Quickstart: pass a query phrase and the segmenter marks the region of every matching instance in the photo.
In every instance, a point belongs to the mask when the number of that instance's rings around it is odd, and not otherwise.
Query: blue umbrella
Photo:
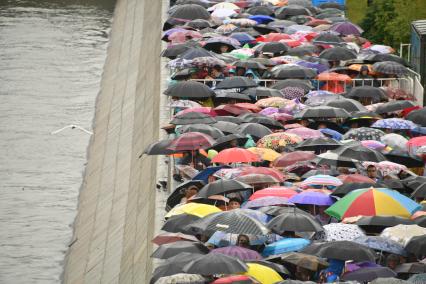
[[[244,204],[243,208],[256,208],[269,206],[280,205],[285,205],[292,204],[288,202],[288,198],[272,196],[265,196],[267,197],[263,197],[252,200]]]
[[[407,254],[403,247],[398,243],[389,239],[377,236],[362,236],[355,239],[353,240],[356,242],[363,245],[371,248],[375,250],[387,252],[405,256]]]
[[[242,45],[256,41],[254,40],[256,39],[247,33],[241,32],[236,32],[232,34],[231,33],[230,37],[239,41],[241,45]]]
[[[266,24],[275,20],[276,19],[270,16],[264,15],[252,15],[254,16],[249,16],[249,19],[256,21],[259,24]]]
[[[194,176],[192,180],[202,180],[206,185],[208,182],[208,177],[216,172],[221,169],[225,167],[223,166],[211,166],[213,167],[209,167],[201,171],[195,176]]]
[[[253,218],[264,224],[265,224],[271,219],[270,216],[260,211],[249,209],[240,209],[239,208],[240,212]]]
[[[285,238],[281,240],[266,246],[262,253],[263,256],[266,257],[272,255],[277,255],[289,252],[299,251],[310,244],[310,241],[302,238]]]
[[[337,131],[327,128],[321,128],[323,129],[319,129],[319,131],[328,136],[329,136],[334,139],[339,141],[342,140],[343,135]]]
[[[402,130],[410,130],[415,128],[419,126],[411,121],[398,118],[387,118],[389,119],[384,119],[378,120],[370,127],[377,128],[389,129]]]
[[[301,60],[303,61],[297,61],[296,63],[297,65],[309,68],[314,69],[316,70],[318,74],[326,71],[329,69],[328,66],[318,63],[306,61]]]

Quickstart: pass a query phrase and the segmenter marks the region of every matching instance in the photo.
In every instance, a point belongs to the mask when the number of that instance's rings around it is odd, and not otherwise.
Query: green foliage
[[[364,18],[360,23],[362,27],[365,31],[364,36],[374,42],[392,46],[394,47],[398,47],[400,43],[408,43],[410,36],[410,24],[413,20],[426,18],[426,0],[414,0],[410,1],[402,0],[373,0],[371,5],[367,7]]]

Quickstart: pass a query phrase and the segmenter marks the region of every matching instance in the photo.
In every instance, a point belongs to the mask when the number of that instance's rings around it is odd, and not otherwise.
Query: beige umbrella
[[[403,225],[401,224],[396,226],[387,228],[382,232],[380,236],[395,241],[399,243],[403,246],[405,246],[412,237],[417,236],[421,236],[426,234],[426,228],[421,227],[417,225]]]
[[[202,284],[206,283],[206,278],[198,274],[190,274],[180,273],[174,275],[162,277],[158,279],[155,283],[156,284],[173,284],[177,283],[194,284]]]

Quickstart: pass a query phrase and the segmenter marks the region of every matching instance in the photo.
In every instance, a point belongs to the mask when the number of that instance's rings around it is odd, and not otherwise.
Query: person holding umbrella
[[[374,86],[373,81],[374,78],[369,74],[369,69],[367,65],[362,65],[359,73],[355,78],[356,79],[355,84],[356,87],[363,86]]]

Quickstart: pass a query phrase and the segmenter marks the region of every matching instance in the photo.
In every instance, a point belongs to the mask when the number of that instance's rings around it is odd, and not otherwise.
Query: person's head
[[[368,177],[373,179],[377,178],[377,168],[373,165],[369,165],[367,168],[367,175]]]
[[[359,127],[358,122],[353,122],[350,124],[350,128],[358,128]]]
[[[390,254],[386,259],[386,266],[393,270],[399,265],[399,263],[400,259],[398,255],[394,254]]]
[[[369,72],[368,66],[364,65],[362,65],[360,69],[360,75],[365,76],[366,76],[370,73]]]
[[[237,246],[248,248],[250,247],[250,240],[248,236],[243,234],[239,234],[241,235],[238,235],[237,242]]]
[[[235,139],[234,139],[229,142],[229,143],[231,147],[237,147],[238,145],[238,141]]]
[[[190,186],[185,189],[185,196],[187,199],[197,194],[199,189],[197,186],[193,185]]]
[[[319,123],[317,128],[320,129],[322,129],[327,128],[327,124],[323,122]]]
[[[215,78],[219,77],[222,73],[222,68],[219,66],[214,66],[211,71],[211,77]]]
[[[229,207],[232,211],[232,209],[237,209],[241,207],[241,203],[240,199],[236,198],[233,198],[229,199]]]
[[[246,69],[242,67],[237,67],[236,70],[236,76],[244,76],[244,75],[246,71]]]
[[[297,266],[295,275],[297,280],[306,281],[307,281],[311,280],[312,272],[309,270],[299,266]]]
[[[229,50],[229,46],[224,44],[222,45],[221,45],[219,49],[220,53],[227,53]]]
[[[349,168],[345,167],[338,167],[337,169],[339,173],[339,174],[343,174],[347,175],[350,174]]]

